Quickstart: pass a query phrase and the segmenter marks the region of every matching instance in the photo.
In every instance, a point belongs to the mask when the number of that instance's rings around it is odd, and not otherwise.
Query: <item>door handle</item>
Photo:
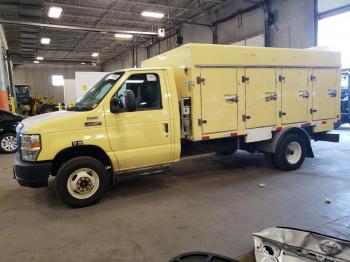
[[[310,94],[308,91],[299,91],[299,96],[302,98],[307,98],[305,99],[309,98]]]
[[[168,134],[169,130],[169,126],[168,123],[163,123],[165,133]]]
[[[277,94],[273,94],[265,97],[265,101],[268,102],[273,100],[277,100],[278,97]]]
[[[328,96],[332,97],[336,97],[337,95],[337,91],[335,90],[330,90],[329,88],[328,92]]]

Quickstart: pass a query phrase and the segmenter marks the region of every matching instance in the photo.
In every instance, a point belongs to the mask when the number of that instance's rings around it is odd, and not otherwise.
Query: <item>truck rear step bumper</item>
[[[320,141],[335,142],[339,142],[339,134],[327,133],[316,133],[314,134],[313,135],[313,139],[316,141]]]

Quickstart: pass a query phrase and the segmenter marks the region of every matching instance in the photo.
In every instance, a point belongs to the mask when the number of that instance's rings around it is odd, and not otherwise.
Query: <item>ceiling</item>
[[[132,30],[152,32],[156,32],[158,28],[164,28],[168,34],[174,30],[182,23],[191,21],[195,18],[205,15],[210,11],[224,5],[227,0],[97,0],[52,0],[48,1],[42,0],[1,0],[0,5],[0,19],[72,26],[87,27],[110,30]],[[137,35],[131,40],[117,40],[113,34],[72,30],[4,24],[4,28],[12,60],[16,63],[32,63],[35,56],[43,56],[46,63],[96,63],[101,64],[129,50],[134,46],[144,46],[151,41],[152,37]],[[165,13],[165,17],[160,20],[142,17],[141,12],[146,10]],[[48,11],[51,6],[58,6],[63,8],[61,17],[57,19],[47,17]],[[51,43],[47,45],[40,44],[40,37],[47,37],[51,39]],[[92,52],[99,52],[99,58],[91,58]]]

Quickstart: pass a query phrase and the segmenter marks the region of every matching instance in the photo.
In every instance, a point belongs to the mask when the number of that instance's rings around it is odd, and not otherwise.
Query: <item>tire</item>
[[[277,145],[274,156],[274,160],[278,168],[282,170],[289,171],[298,169],[303,163],[305,159],[306,153],[306,143],[305,139],[301,136],[296,134],[290,133],[292,134],[286,134],[282,139]]]
[[[14,133],[6,133],[0,136],[0,151],[7,154],[14,153],[16,152],[18,148],[16,134]]]
[[[73,207],[86,207],[98,203],[108,190],[110,180],[109,179],[109,174],[102,163],[94,158],[90,157],[76,157],[65,162],[58,170],[55,181],[55,188],[57,196],[67,205]]]

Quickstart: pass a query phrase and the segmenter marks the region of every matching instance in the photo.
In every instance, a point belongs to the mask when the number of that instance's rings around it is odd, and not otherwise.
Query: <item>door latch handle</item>
[[[165,134],[166,132],[168,135],[169,130],[169,126],[168,123],[163,123],[164,127]]]
[[[207,120],[202,119],[198,119],[198,125],[201,126],[202,126],[202,125],[207,123]]]
[[[286,112],[280,111],[279,112],[279,117],[281,118],[287,114]]]
[[[300,91],[299,94],[300,97],[305,98],[309,98],[310,95],[308,91]]]
[[[337,95],[337,91],[335,90],[328,90],[328,96],[332,97],[336,97]]]
[[[225,96],[225,99],[226,103],[238,103],[239,101],[239,97],[237,96]]]
[[[249,81],[249,77],[246,76],[242,76],[242,83],[248,83]]]
[[[277,94],[272,94],[274,95],[267,96],[265,97],[265,101],[268,102],[273,100],[277,100],[278,97]]]
[[[279,82],[282,82],[280,83],[285,82],[286,78],[285,76],[279,75]]]

